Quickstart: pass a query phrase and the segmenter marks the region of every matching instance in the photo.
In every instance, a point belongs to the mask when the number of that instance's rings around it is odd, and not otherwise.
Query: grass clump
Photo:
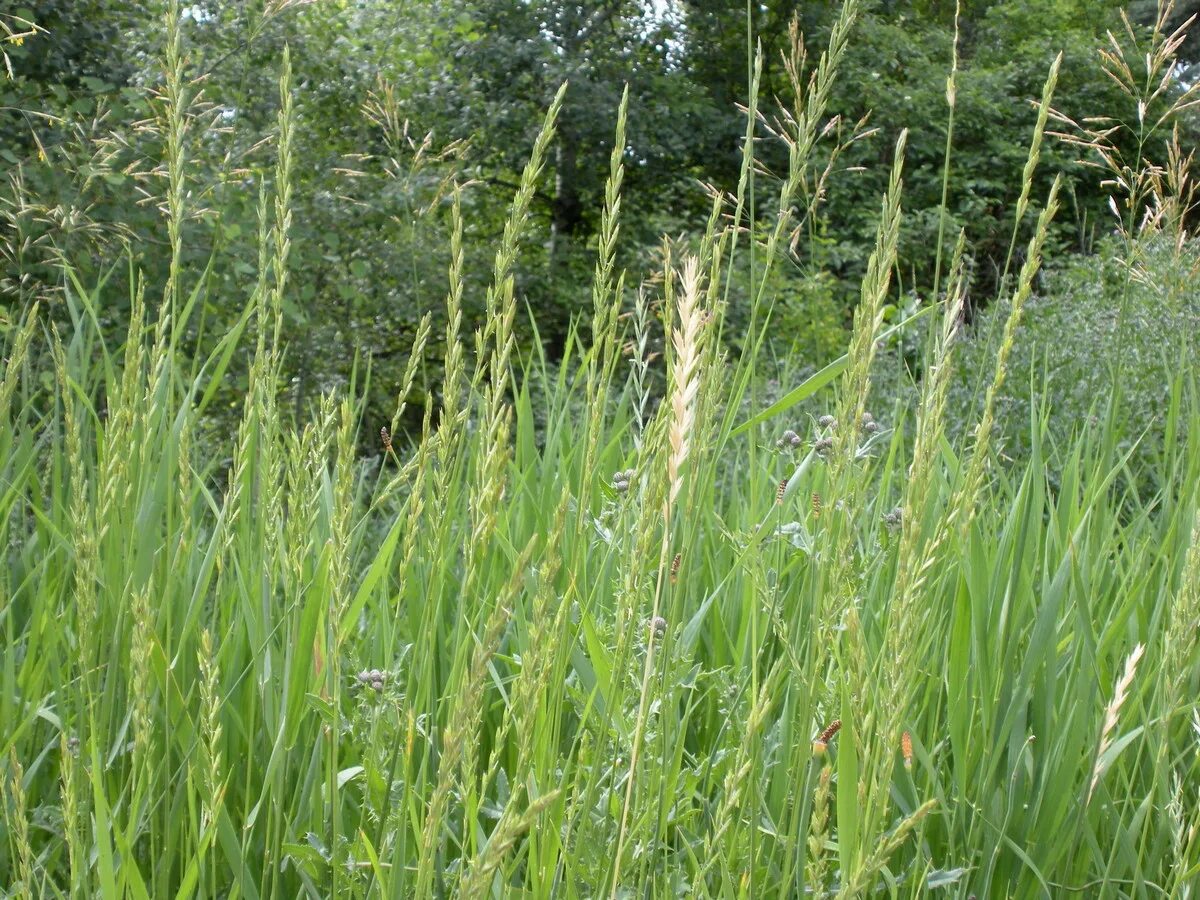
[[[194,361],[186,351],[187,322],[204,292],[175,264],[161,293],[134,280],[132,324],[121,348],[106,344],[96,324],[107,286],[69,282],[70,330],[49,328],[35,305],[12,332],[0,395],[0,706],[4,817],[0,870],[14,895],[136,897],[830,896],[915,895],[941,887],[963,896],[1186,895],[1200,880],[1196,716],[1200,450],[1186,440],[1154,456],[1155,490],[1134,490],[1119,426],[1127,398],[1115,395],[1109,415],[1060,440],[1035,405],[1024,457],[1008,465],[997,454],[1005,392],[1021,379],[1022,313],[1029,313],[1058,189],[1024,222],[1056,70],[1052,68],[1026,169],[1014,245],[1027,245],[998,313],[996,352],[965,363],[988,371],[974,429],[954,429],[950,410],[968,282],[965,243],[957,241],[929,335],[918,403],[884,425],[867,409],[903,216],[904,137],[897,142],[848,352],[763,410],[754,384],[769,311],[757,302],[737,359],[721,339],[731,282],[752,272],[751,294],[763,294],[780,251],[857,7],[848,2],[810,81],[792,64],[795,116],[774,132],[790,153],[775,222],[751,264],[740,219],[744,195],[714,198],[709,230],[689,254],[665,246],[661,271],[632,293],[616,266],[624,161],[613,152],[593,288],[592,341],[574,340],[555,377],[537,383],[537,361],[518,358],[515,270],[563,95],[548,110],[495,255],[484,327],[463,335],[462,200],[454,189],[442,406],[410,444],[395,437],[396,422],[365,421],[355,394],[329,394],[295,421],[280,406],[281,307],[289,285],[291,82],[284,57],[274,191],[260,194],[260,262],[237,333]],[[254,350],[230,466],[195,451],[207,405],[242,331]],[[1192,357],[1180,348],[1163,425],[1171,435],[1194,435]],[[168,78],[169,169],[183,162],[185,89]],[[183,173],[174,174],[166,208],[173,255],[182,253],[188,199]],[[665,399],[656,405],[650,386],[654,302],[664,311]],[[784,416],[832,383],[831,412],[809,423]],[[374,466],[356,457],[358,435],[380,433],[385,453]],[[416,364],[393,374],[404,403]],[[752,182],[754,141],[746,142],[743,190]],[[426,319],[412,352],[419,361],[431,328]]]

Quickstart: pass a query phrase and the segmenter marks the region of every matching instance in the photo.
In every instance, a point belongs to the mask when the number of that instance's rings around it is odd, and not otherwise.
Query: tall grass
[[[461,330],[465,258],[457,190],[448,287],[444,402],[410,445],[392,435],[397,423],[363,422],[354,396],[326,396],[299,422],[279,402],[282,303],[288,289],[292,115],[288,58],[283,58],[276,179],[260,198],[260,268],[238,329],[207,355],[192,360],[185,326],[204,289],[185,283],[187,84],[172,9],[163,118],[169,138],[167,228],[173,262],[161,291],[136,279],[124,346],[108,346],[98,325],[108,288],[70,279],[62,333],[33,305],[11,336],[0,394],[0,683],[1,881],[13,897],[898,896],[943,889],[956,896],[1186,896],[1200,888],[1200,719],[1194,699],[1200,674],[1200,448],[1162,454],[1158,495],[1138,495],[1118,438],[1137,424],[1119,402],[1067,446],[1049,446],[1045,408],[1030,419],[1030,459],[1005,466],[990,437],[1008,352],[1040,264],[1058,185],[1033,224],[977,427],[950,430],[946,400],[967,283],[963,240],[952,251],[918,405],[881,424],[867,407],[902,215],[904,139],[899,140],[848,354],[769,410],[739,422],[761,338],[737,361],[726,358],[720,331],[741,232],[720,226],[726,210],[740,223],[744,197],[718,198],[697,255],[665,254],[664,270],[630,299],[617,266],[623,155],[612,154],[593,293],[591,340],[575,343],[559,378],[518,354],[515,267],[563,95],[549,108],[496,254],[485,325],[471,343]],[[855,13],[849,3],[811,82],[792,57],[796,110],[773,134],[788,142],[791,168],[755,277],[777,257]],[[241,338],[252,358],[241,424],[215,457],[198,444],[205,409]],[[668,394],[656,405],[647,381],[652,292],[666,311]],[[789,421],[790,404],[839,378],[820,421]],[[1021,190],[1021,230],[1057,67],[1049,77]],[[431,330],[424,321],[405,372],[388,373],[407,397]],[[1168,434],[1197,434],[1193,402],[1175,402]],[[357,435],[384,429],[377,462],[356,459]],[[1194,369],[1182,359],[1173,396],[1194,398]]]

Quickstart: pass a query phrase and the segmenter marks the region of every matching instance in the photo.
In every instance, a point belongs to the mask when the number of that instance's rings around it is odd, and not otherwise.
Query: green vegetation
[[[301,84],[336,88],[340,56],[279,51],[276,104],[257,91],[259,42],[243,46],[243,96],[274,112],[269,163],[235,161],[239,133],[204,132],[179,2],[167,3],[161,89],[139,134],[163,153],[155,207],[125,220],[96,203],[77,235],[18,171],[8,198],[6,364],[0,386],[0,884],[10,897],[407,897],[1192,896],[1200,887],[1200,457],[1194,332],[1197,278],[1188,156],[1179,150],[1198,93],[1176,78],[1170,11],[1118,34],[1098,63],[1112,84],[1104,122],[1057,102],[1072,59],[1048,53],[1010,181],[957,151],[956,132],[875,136],[872,213],[821,188],[861,140],[831,124],[859,77],[855,26],[880,26],[881,8],[849,1],[820,26],[816,53],[794,29],[777,72],[758,54],[728,190],[713,190],[684,233],[651,245],[643,230],[670,222],[653,208],[680,183],[649,179],[628,147],[641,110],[635,84],[609,98],[603,176],[575,196],[584,218],[538,220],[550,169],[562,183],[564,130],[594,125],[557,85],[539,101],[539,125],[477,138],[496,155],[524,146],[526,162],[494,161],[477,178],[514,168],[502,216],[467,177],[468,147],[415,139],[387,82],[358,98],[380,149],[356,190],[392,192],[375,205],[308,187],[337,173],[312,170],[314,147],[353,136],[316,132]],[[1105,209],[1117,230],[1092,257],[1070,258],[1059,225],[1067,210]],[[959,202],[985,179],[1003,199],[978,245]],[[374,284],[414,290],[370,338]],[[954,128],[979,126],[958,104],[958,63],[941,90]],[[564,311],[540,302],[564,284],[583,297],[546,335],[537,329]],[[251,25],[268,38],[298,3],[275,2]],[[866,252],[845,271],[827,266],[829,248],[865,241]],[[315,4],[311,15],[372,21],[379,9]],[[47,148],[50,181],[77,187],[63,148]],[[926,29],[946,28],[945,3],[915,3]],[[402,264],[361,242],[357,227],[404,249]],[[211,180],[212,146],[228,138],[227,181]],[[347,286],[343,306],[320,307],[320,280]],[[108,157],[97,178],[132,178]],[[909,180],[933,195],[910,210]],[[516,16],[537,3],[478,8]],[[938,146],[937,172],[912,167]],[[851,321],[833,324],[852,285]]]

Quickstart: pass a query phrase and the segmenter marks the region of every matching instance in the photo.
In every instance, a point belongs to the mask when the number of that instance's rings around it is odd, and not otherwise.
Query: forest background
[[[815,59],[837,10],[832,3],[598,2],[519,0],[376,2],[256,0],[184,5],[185,70],[193,81],[186,148],[189,203],[184,266],[205,282],[204,309],[188,323],[202,351],[238,324],[247,276],[255,270],[259,191],[270,182],[275,151],[267,139],[277,116],[276,63],[285,44],[292,48],[296,122],[291,289],[285,300],[285,394],[299,413],[323,393],[373,372],[366,388],[368,420],[388,421],[413,334],[428,311],[434,318],[426,365],[406,404],[409,430],[437,400],[452,184],[463,186],[467,329],[481,322],[491,253],[543,114],[562,82],[570,83],[547,173],[533,201],[534,228],[518,270],[518,295],[538,325],[518,328],[524,352],[539,344],[551,364],[565,353],[572,321],[590,306],[590,281],[614,126],[623,90],[630,87],[620,267],[653,272],[664,234],[685,243],[703,232],[711,190],[734,191],[739,173],[753,46],[763,46],[759,111],[769,124],[787,90],[786,54],[793,17]],[[997,290],[1013,232],[1012,217],[1041,83],[1056,52],[1064,53],[1054,107],[1069,118],[1127,116],[1128,97],[1103,71],[1097,51],[1107,30],[1123,28],[1115,0],[966,0],[958,7],[947,0],[878,0],[867,4],[829,104],[829,131],[817,149],[796,204],[804,212],[770,284],[771,351],[812,372],[843,352],[896,136],[910,127],[894,316],[913,312],[934,280],[938,234],[965,231],[973,278],[967,312],[973,319]],[[145,0],[45,0],[0,17],[5,74],[0,80],[0,222],[7,232],[0,268],[5,330],[32,300],[62,295],[65,259],[88,281],[114,279],[103,325],[124,334],[130,292],[119,285],[138,269],[160,284],[171,256],[162,228],[165,140],[153,95],[163,83],[161,8]],[[1050,276],[1100,252],[1113,227],[1104,178],[1085,148],[1051,139],[1036,174],[1035,199],[1061,174],[1064,203],[1049,241]],[[766,128],[760,135],[760,160],[742,226],[767,228],[787,152]],[[241,348],[209,417],[221,431],[239,415],[249,366]],[[947,72],[958,65],[952,176],[942,222]],[[726,333],[736,346],[750,305],[733,282]],[[1157,4],[1143,1],[1129,8],[1132,28],[1154,22]],[[1149,146],[1125,148],[1152,161],[1168,152],[1161,135]],[[1180,145],[1195,146],[1196,120],[1184,115]],[[1178,51],[1185,68],[1200,52],[1194,36]],[[1200,2],[1177,4],[1171,25],[1184,21]]]

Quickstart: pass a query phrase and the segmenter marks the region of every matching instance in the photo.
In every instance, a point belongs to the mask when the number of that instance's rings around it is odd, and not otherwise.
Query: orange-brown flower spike
[[[813,743],[813,749],[814,755],[823,755],[827,749],[829,741],[837,734],[841,727],[842,723],[840,719],[835,719],[823,730]]]
[[[901,738],[901,746],[905,769],[912,769],[913,751],[911,735],[908,731],[903,731]]]

